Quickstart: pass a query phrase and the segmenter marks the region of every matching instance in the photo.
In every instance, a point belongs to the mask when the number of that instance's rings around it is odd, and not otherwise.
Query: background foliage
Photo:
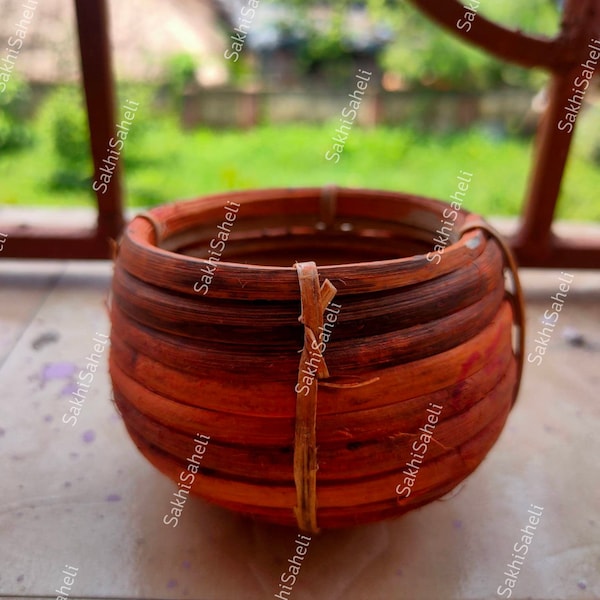
[[[151,87],[125,86],[119,89],[121,104],[127,97],[141,103],[121,158],[124,166],[127,204],[131,206],[149,206],[218,191],[258,187],[318,186],[330,183],[347,186],[398,190],[446,199],[455,189],[458,156],[462,169],[472,172],[474,177],[465,208],[487,215],[516,215],[520,213],[531,159],[531,143],[525,139],[499,135],[496,131],[480,127],[447,134],[425,133],[409,123],[397,127],[353,128],[338,165],[326,161],[324,155],[331,145],[331,137],[337,126],[336,119],[322,125],[267,125],[244,131],[199,129],[187,132],[181,129],[176,112],[153,108]],[[91,187],[92,168],[83,125],[85,118],[79,91],[73,88],[68,94],[64,89],[48,100],[31,127],[31,146],[27,152],[1,153],[0,158],[0,204],[72,206],[93,204],[95,199]],[[580,115],[575,144],[559,205],[559,217],[571,219],[600,219],[600,207],[592,190],[600,189],[600,176],[597,133],[586,144],[589,123],[599,123],[600,110],[588,110]],[[73,123],[73,130],[65,135],[65,123]],[[55,150],[68,142],[72,149]]]
[[[28,102],[30,90],[27,84],[15,73],[11,78],[10,84],[6,86],[6,90],[0,94],[0,150],[6,151],[22,149],[28,146],[31,142],[31,133],[25,122],[23,112],[23,108]]]
[[[446,199],[454,188],[458,156],[462,168],[475,174],[466,208],[487,215],[516,215],[520,213],[532,154],[530,138],[509,136],[505,131],[482,126],[446,134],[422,129],[410,118],[395,127],[353,128],[338,165],[323,159],[337,125],[336,118],[324,125],[263,126],[247,131],[183,130],[180,124],[180,99],[192,80],[197,65],[189,56],[179,55],[169,60],[167,80],[161,85],[119,84],[118,117],[126,98],[140,103],[121,158],[125,172],[126,198],[130,206],[147,206],[221,190],[256,187],[337,185],[398,190]],[[45,98],[32,120],[26,121],[23,109],[30,96],[29,86],[15,76],[0,99],[0,204],[68,206],[94,204],[88,130],[81,89],[77,86],[60,86]],[[409,88],[443,89],[488,89],[510,86],[538,88],[544,77],[496,61],[457,42],[424,19],[407,2],[368,0],[368,14],[396,32],[397,39],[380,56],[381,63],[399,74]],[[579,116],[575,142],[559,203],[559,218],[600,220],[600,209],[593,191],[600,189],[600,107],[586,106]],[[344,13],[349,0],[334,1],[335,16],[324,30],[310,21],[306,0],[289,0],[296,8],[301,27],[293,34],[305,43],[298,54],[307,70],[322,61],[344,65],[350,45],[344,31]],[[555,4],[547,0],[504,0],[500,3],[481,2],[481,12],[503,23],[539,34],[554,34],[558,21]],[[239,69],[240,80],[246,77],[248,64]],[[281,25],[293,29],[294,21]]]
[[[448,32],[444,32],[405,0],[366,0],[362,5],[368,17],[393,36],[393,41],[386,46],[379,56],[380,67],[399,75],[408,88],[431,87],[436,89],[477,91],[506,86],[537,88],[547,79],[540,71],[528,70],[501,62],[481,51],[466,45]],[[350,41],[344,27],[344,16],[351,3],[347,0],[337,0],[326,3],[333,10],[333,16],[327,27],[310,16],[312,7],[324,4],[317,0],[291,0],[287,3],[294,9],[291,17],[279,26],[301,39],[300,52],[304,64],[309,66],[317,62],[343,61],[350,50]],[[559,31],[560,15],[558,3],[552,0],[507,0],[492,2],[481,0],[478,13],[508,27],[538,35],[553,36]],[[263,0],[275,3],[279,0]]]

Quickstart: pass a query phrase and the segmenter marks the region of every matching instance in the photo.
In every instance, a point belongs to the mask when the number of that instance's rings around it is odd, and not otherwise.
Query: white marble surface
[[[112,405],[105,354],[75,428],[61,422],[75,377],[92,348],[94,333],[110,331],[104,303],[112,269],[107,263],[69,262],[32,263],[0,259],[0,448],[2,491],[0,499],[0,598],[56,598],[66,564],[78,569],[68,598],[193,598],[207,600],[250,600],[275,597],[280,575],[295,552],[296,531],[250,521],[192,498],[186,504],[180,525],[174,530],[161,522],[175,486],[138,455]],[[600,403],[600,273],[577,272],[542,366],[526,365],[520,397],[496,446],[476,472],[450,496],[396,520],[352,529],[325,533],[313,539],[290,597],[294,600],[494,599],[521,528],[526,526],[530,503],[544,509],[511,598],[580,599],[600,598]],[[556,286],[557,272],[523,272],[527,294],[529,343]],[[562,335],[569,326],[585,334],[584,347],[569,345]]]

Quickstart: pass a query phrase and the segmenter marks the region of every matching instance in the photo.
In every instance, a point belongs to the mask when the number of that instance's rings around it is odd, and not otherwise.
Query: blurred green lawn
[[[485,215],[518,215],[521,210],[532,153],[532,143],[523,139],[503,137],[490,131],[477,129],[451,134],[424,134],[408,127],[364,129],[354,126],[338,164],[325,160],[325,153],[331,146],[337,121],[318,126],[312,125],[263,126],[247,131],[219,131],[203,129],[182,132],[174,118],[164,117],[147,124],[135,139],[125,141],[123,156],[127,204],[131,206],[149,206],[218,191],[260,187],[286,187],[320,185],[330,183],[346,186],[397,190],[446,199],[456,190],[456,177],[461,169],[474,175],[463,207]],[[91,206],[94,201],[90,178],[75,190],[50,184],[56,164],[50,136],[36,129],[32,147],[0,156],[0,204],[23,206]],[[597,196],[600,185],[600,168],[581,156],[571,157],[559,204],[559,218],[576,220],[600,220],[600,207]]]

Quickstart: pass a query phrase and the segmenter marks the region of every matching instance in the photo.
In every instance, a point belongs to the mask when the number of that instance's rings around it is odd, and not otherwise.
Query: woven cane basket
[[[133,441],[150,462],[176,482],[185,469],[199,433],[209,439],[190,491],[209,501],[238,512],[311,532],[394,517],[445,495],[478,466],[498,438],[517,395],[522,367],[523,307],[516,270],[506,247],[482,219],[461,209],[456,212],[445,248],[434,242],[449,205],[434,200],[398,193],[328,187],[324,188],[259,190],[211,196],[159,207],[133,219],[123,235],[115,262],[111,307],[112,321],[110,367],[115,401]],[[236,215],[224,226],[227,210]]]

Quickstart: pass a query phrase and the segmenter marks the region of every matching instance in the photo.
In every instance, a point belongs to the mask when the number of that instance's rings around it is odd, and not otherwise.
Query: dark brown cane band
[[[514,406],[520,387],[524,362],[525,334],[525,305],[523,293],[518,274],[518,268],[512,253],[510,249],[499,233],[490,225],[477,216],[471,214],[459,231],[460,236],[469,231],[476,229],[480,229],[488,233],[496,242],[499,246],[503,254],[506,265],[511,275],[514,291],[512,292],[507,292],[513,309],[514,318],[518,329],[517,346],[515,353],[517,360],[517,384],[515,388],[512,404]]]
[[[321,190],[321,194],[319,200],[319,205],[320,219],[326,229],[330,229],[335,219],[337,208],[337,200],[338,188],[334,185],[326,185]]]

